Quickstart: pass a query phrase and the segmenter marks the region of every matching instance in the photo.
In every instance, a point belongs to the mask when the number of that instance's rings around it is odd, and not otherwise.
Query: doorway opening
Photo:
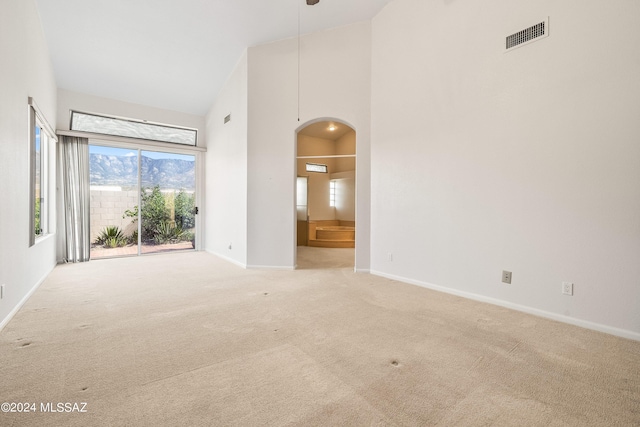
[[[333,120],[325,120],[312,123],[301,129],[297,135],[296,176],[296,260],[297,268],[336,268],[353,267],[355,262],[356,208],[356,134],[355,130],[346,124]]]

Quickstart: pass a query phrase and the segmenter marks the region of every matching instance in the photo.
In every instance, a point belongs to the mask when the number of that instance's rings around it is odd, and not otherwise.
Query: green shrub
[[[166,208],[165,203],[165,199],[157,184],[151,191],[147,191],[144,187],[141,194],[142,208],[141,212],[142,228],[142,235],[144,240],[154,240],[157,233],[157,229],[163,224],[170,220],[169,212]]]
[[[185,230],[195,227],[195,216],[194,212],[195,208],[195,195],[186,193],[184,190],[180,190],[178,194],[176,195],[174,203],[175,209],[175,220],[178,226]]]
[[[130,236],[128,236],[127,240],[129,244],[138,244],[138,231],[137,229],[133,231]]]
[[[141,196],[142,208],[140,214],[142,222],[142,241],[155,241],[156,231],[160,225],[170,220],[170,215],[165,203],[165,199],[158,185],[150,189],[142,187],[141,192]],[[135,206],[132,210],[126,210],[122,218],[128,217],[133,218],[133,223],[138,220],[139,207]]]
[[[42,230],[41,229],[41,219],[40,198],[36,196],[35,203],[35,224],[34,231],[36,236],[40,235]]]
[[[180,190],[175,197],[168,200],[160,190],[159,184],[151,188],[141,188],[141,197],[142,207],[140,212],[138,206],[124,212],[123,218],[132,218],[134,222],[141,218],[142,240],[146,242],[164,243],[185,240],[193,240],[193,238],[186,239],[183,234],[185,230],[195,227],[195,195]],[[175,226],[171,218],[170,210],[173,208],[175,215]],[[133,234],[129,239],[133,243],[134,238]],[[137,232],[135,232],[135,242],[137,242]]]

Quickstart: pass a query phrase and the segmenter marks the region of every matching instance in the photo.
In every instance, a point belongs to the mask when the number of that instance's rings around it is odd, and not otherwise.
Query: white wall
[[[198,130],[198,138],[197,147],[206,147],[206,139],[205,118],[201,116],[168,110],[106,98],[71,91],[63,89],[58,89],[58,111],[57,130],[69,130],[70,124],[70,110],[117,116],[136,119],[165,124],[194,128]]]
[[[31,292],[55,266],[55,234],[39,240],[34,246],[29,247],[30,186],[29,181],[29,130],[27,97],[32,96],[52,127],[56,123],[56,86],[48,51],[42,32],[35,3],[31,0],[3,0],[0,4],[0,115],[0,256],[0,284],[5,284],[5,296],[0,302],[0,329]],[[50,228],[55,232],[55,197],[50,196]],[[55,176],[55,148],[50,151],[51,176]],[[55,185],[50,190],[50,195],[55,195]]]
[[[353,158],[337,158],[335,172],[330,179],[339,178],[336,182],[336,205],[335,207],[336,219],[347,221],[356,221],[355,213],[356,209],[355,203],[356,197],[355,162]],[[336,141],[336,154],[352,154],[356,153],[356,137],[355,132],[350,131]]]
[[[355,197],[356,193],[355,182],[355,173],[351,172],[344,172],[337,175],[342,177],[336,180],[335,209],[335,218],[339,220],[348,221],[356,221],[355,212]]]
[[[336,141],[336,150],[335,154],[342,155],[351,155],[356,154],[356,135],[354,131],[350,131]],[[334,168],[334,172],[356,171],[356,163],[354,158],[336,158],[336,167]]]
[[[372,101],[372,270],[376,273],[495,302],[614,333],[640,339],[640,107],[639,1],[623,0],[606,2],[509,0],[428,2],[421,0],[394,0],[373,20]],[[550,16],[550,37],[503,54],[504,37]],[[563,280],[575,283],[574,297],[560,295]],[[513,284],[501,284],[501,270],[513,271]],[[393,261],[387,261],[387,252],[393,253]]]
[[[248,55],[248,92],[249,96],[248,143],[248,265],[253,266],[264,266],[276,268],[292,268],[295,264],[295,166],[296,130],[319,118],[337,118],[347,122],[357,132],[358,190],[357,218],[359,230],[356,243],[356,268],[362,270],[369,269],[369,208],[370,170],[369,166],[370,102],[370,48],[371,26],[366,22],[304,36],[301,41],[300,122],[297,111],[297,39],[291,39],[251,48]]]
[[[247,90],[247,56],[245,52],[229,79],[221,91],[206,118],[206,127],[209,141],[206,157],[206,183],[207,199],[204,213],[206,228],[205,246],[207,251],[217,254],[243,266],[247,264]],[[224,125],[224,118],[231,113],[231,120]]]
[[[310,220],[335,220],[335,211],[334,207],[330,206],[329,193],[329,174],[319,173],[311,173],[306,175],[308,176],[308,215]]]
[[[171,125],[182,126],[197,129],[197,147],[206,147],[206,129],[204,117],[185,113],[161,109],[153,107],[71,91],[64,89],[57,89],[57,114],[56,131],[68,131],[70,127],[70,114],[72,110],[90,113],[95,113],[147,121]],[[201,208],[205,192],[198,187],[197,203]],[[63,242],[59,240],[57,249],[59,262],[62,260]],[[178,150],[186,148],[177,144],[166,143],[166,146]],[[204,175],[200,170],[200,164],[197,168],[198,184]],[[105,142],[100,139],[90,139],[90,143],[100,144]],[[200,220],[197,224],[198,229],[203,228],[202,215],[198,215]],[[198,231],[196,238],[197,249],[204,247],[197,243],[197,239],[203,235]],[[203,158],[198,152],[197,156],[198,162]]]

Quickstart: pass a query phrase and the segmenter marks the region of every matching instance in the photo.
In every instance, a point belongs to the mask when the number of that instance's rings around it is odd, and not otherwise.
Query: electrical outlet
[[[5,285],[3,284],[4,285],[0,285],[0,299],[3,299],[4,297]]]
[[[502,282],[507,284],[511,284],[512,278],[512,272],[508,271],[503,271],[502,274]]]
[[[565,295],[573,296],[573,283],[569,282],[562,282],[562,294]]]
[[[388,252],[387,255],[387,261],[392,262],[393,260],[393,254],[390,252]]]

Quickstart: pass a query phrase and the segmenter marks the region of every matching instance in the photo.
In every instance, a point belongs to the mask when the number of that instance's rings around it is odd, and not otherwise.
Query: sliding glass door
[[[92,259],[106,257],[138,255],[138,237],[137,210],[139,194],[138,177],[138,150],[108,147],[104,146],[90,145],[89,149],[90,187],[90,221],[91,243],[90,255]]]
[[[91,215],[91,258],[134,255],[181,250],[191,250],[195,249],[196,179],[195,155],[176,154],[167,152],[139,150],[90,145]]]
[[[141,151],[141,213],[141,253],[163,252],[179,250],[195,249],[195,156],[162,152]]]

